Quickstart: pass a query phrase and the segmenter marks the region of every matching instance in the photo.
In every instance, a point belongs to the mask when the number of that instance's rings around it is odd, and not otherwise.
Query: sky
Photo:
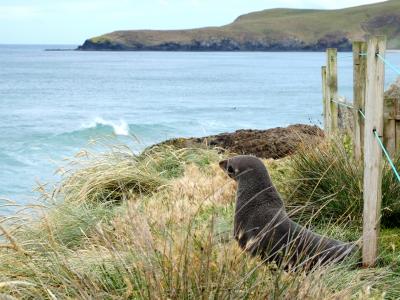
[[[378,0],[0,0],[0,44],[68,44],[75,45],[82,44],[88,38],[117,30],[138,29],[182,29],[209,26],[218,26],[230,23],[241,14],[259,10],[282,7],[292,8],[335,9],[378,2],[383,2]]]

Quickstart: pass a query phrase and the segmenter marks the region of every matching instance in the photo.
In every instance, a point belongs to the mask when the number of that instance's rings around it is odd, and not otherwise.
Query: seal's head
[[[219,166],[226,172],[228,176],[237,181],[241,179],[250,177],[263,178],[267,177],[268,175],[266,168],[262,161],[256,157],[248,155],[240,155],[228,159],[220,161]]]

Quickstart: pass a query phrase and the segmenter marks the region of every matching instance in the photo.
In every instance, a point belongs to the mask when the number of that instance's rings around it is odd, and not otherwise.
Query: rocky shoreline
[[[324,51],[330,47],[336,48],[341,51],[351,51],[352,47],[351,41],[346,36],[327,36],[313,43],[309,43],[296,39],[287,39],[279,41],[257,40],[239,41],[232,38],[228,38],[204,40],[193,40],[189,42],[180,43],[176,42],[167,42],[154,45],[139,42],[129,43],[120,42],[109,40],[98,41],[90,39],[86,40],[83,44],[76,49],[82,51],[272,51]]]
[[[297,124],[286,127],[280,127],[263,130],[258,130],[246,129],[238,130],[232,133],[223,133],[216,135],[208,136],[197,138],[177,138],[166,141],[156,145],[166,145],[178,148],[191,148],[196,147],[209,148],[219,148],[224,151],[228,151],[237,154],[246,154],[268,159],[269,158],[277,159],[285,157],[292,154],[304,144],[318,144],[324,137],[324,133],[322,129],[316,126],[301,124]]]

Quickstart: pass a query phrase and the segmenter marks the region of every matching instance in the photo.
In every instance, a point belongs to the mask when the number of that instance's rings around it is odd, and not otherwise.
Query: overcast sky
[[[87,38],[116,30],[131,29],[176,29],[223,25],[231,22],[239,15],[250,12],[264,9],[282,7],[324,9],[334,9],[372,3],[382,1],[376,0],[226,0],[0,0],[0,43],[5,44],[21,43],[32,44],[80,44]]]

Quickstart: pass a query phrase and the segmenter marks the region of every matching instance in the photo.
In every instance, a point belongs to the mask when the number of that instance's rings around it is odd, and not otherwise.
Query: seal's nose
[[[227,168],[227,162],[229,161],[225,160],[223,160],[219,162],[219,165],[225,172]]]

